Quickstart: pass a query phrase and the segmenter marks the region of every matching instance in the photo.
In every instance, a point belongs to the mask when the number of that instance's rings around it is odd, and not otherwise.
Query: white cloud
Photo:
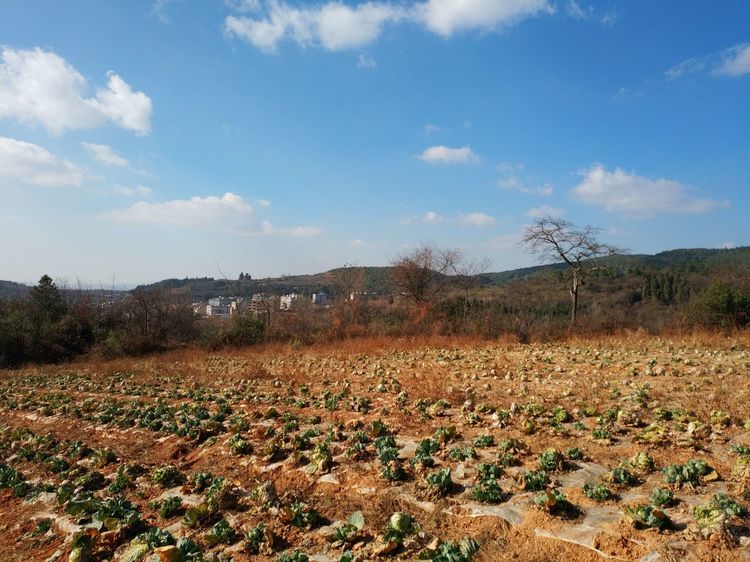
[[[444,37],[448,37],[457,32],[475,30],[486,32],[498,30],[516,23],[526,18],[554,11],[547,0],[429,0],[414,3],[409,7],[394,5],[386,2],[368,1],[352,7],[337,1],[330,1],[312,8],[299,8],[293,7],[280,0],[268,0],[260,11],[260,2],[252,2],[254,10],[261,13],[254,17],[230,15],[225,20],[225,33],[249,42],[264,52],[275,52],[280,41],[289,39],[304,47],[314,45],[333,51],[356,48],[372,43],[379,37],[386,25],[403,22],[416,23]],[[238,13],[249,10],[235,9]]]
[[[495,223],[495,218],[484,213],[480,212],[472,212],[474,213],[460,214],[458,221],[462,224],[481,227],[491,225]]]
[[[206,197],[194,197],[184,200],[173,200],[160,203],[139,202],[126,209],[118,210],[106,213],[107,218],[120,222],[143,223],[196,227],[237,227],[253,218],[254,210],[241,196],[231,193],[226,193],[221,197],[212,196]]]
[[[729,49],[722,54],[723,62],[714,71],[714,75],[725,75],[737,77],[750,73],[750,44],[740,44]]]
[[[425,149],[418,157],[419,159],[430,164],[437,165],[474,164],[479,162],[479,157],[468,146],[457,148],[452,148],[444,146],[435,146]]]
[[[433,211],[427,211],[423,217],[424,222],[431,224],[437,224],[443,221],[441,216],[437,213]]]
[[[87,81],[80,73],[57,54],[37,48],[32,50],[15,50],[3,47],[0,62],[0,118],[12,118],[28,124],[40,123],[54,134],[59,134],[68,129],[82,129],[91,128],[110,122],[139,134],[149,133],[152,108],[151,98],[141,92],[136,92],[117,74],[109,71],[106,87],[99,88],[94,97],[85,97],[89,88]]]
[[[320,234],[320,229],[309,226],[301,226],[290,228],[278,228],[265,220],[259,221],[252,206],[248,204],[242,196],[228,192],[222,196],[194,197],[182,200],[174,200],[158,203],[138,202],[127,208],[106,213],[101,216],[108,220],[125,223],[146,223],[162,225],[199,228],[206,230],[216,230],[246,236],[251,235],[306,237]]]
[[[398,222],[402,225],[409,225],[417,223],[422,223],[434,225],[440,224],[446,222],[446,219],[436,212],[434,211],[428,211],[420,215],[414,215],[403,218]]]
[[[139,185],[134,187],[118,186],[115,187],[115,191],[120,194],[128,196],[140,195],[145,196],[150,195],[153,191],[150,187]]]
[[[406,217],[398,221],[403,225],[411,225],[416,223],[420,223],[432,225],[446,225],[453,226],[458,225],[482,227],[491,225],[495,223],[495,218],[484,213],[480,212],[462,213],[454,217],[446,217],[434,211],[428,211],[423,214]]]
[[[715,248],[719,249],[734,249],[738,247],[736,243],[732,242],[725,242],[721,244],[720,244]]]
[[[257,199],[255,202],[258,206],[263,207],[268,207],[272,204],[271,203],[269,200],[265,199]]]
[[[134,92],[130,86],[118,75],[110,71],[107,75],[108,79],[107,88],[101,88],[97,90],[96,99],[91,101],[92,106],[98,109],[100,113],[114,123],[125,129],[132,130],[140,134],[150,133],[150,120],[152,109],[152,103],[149,97],[141,92]]]
[[[664,213],[704,213],[720,207],[728,206],[728,202],[704,198],[699,198],[691,194],[689,189],[681,183],[666,179],[653,179],[642,177],[617,168],[611,173],[600,164],[596,164],[580,173],[584,180],[571,191],[573,197],[585,203],[601,207],[608,211],[622,214],[628,216],[642,218]]]
[[[561,217],[566,213],[563,209],[547,205],[543,205],[541,206],[532,208],[528,210],[525,214],[526,217],[531,218],[554,217]]]
[[[83,172],[69,161],[58,158],[42,147],[38,145],[5,137],[0,137],[0,176],[10,177],[32,185],[47,187],[78,186],[82,183],[85,176]]]
[[[81,145],[95,158],[99,161],[107,165],[122,167],[130,165],[129,161],[116,153],[110,146],[92,143],[82,142]]]
[[[322,232],[319,228],[308,226],[301,226],[290,228],[277,228],[267,221],[262,221],[260,231],[252,232],[247,232],[244,234],[253,235],[282,236],[297,237],[307,237],[316,236]]]
[[[371,56],[366,54],[360,54],[357,61],[357,67],[366,69],[375,68],[377,64],[376,60]]]
[[[422,128],[424,128],[424,132],[428,134],[435,134],[444,131],[444,128],[440,126],[431,124],[427,124]]]
[[[554,8],[545,0],[428,0],[423,3],[417,4],[414,9],[415,19],[423,24],[431,31],[445,37],[449,37],[458,32],[464,31],[477,30],[486,32],[493,31],[515,24],[524,19],[544,13],[551,13]]]
[[[683,76],[683,75],[696,73],[704,69],[707,61],[705,57],[695,57],[686,60],[676,65],[664,72],[666,80],[674,80]]]
[[[243,39],[265,52],[275,52],[280,41],[286,38],[292,39],[301,46],[315,45],[333,51],[362,47],[373,42],[380,34],[384,25],[402,19],[406,12],[401,8],[378,2],[368,2],[352,7],[336,2],[330,2],[314,8],[302,9],[292,7],[283,2],[275,1],[269,2],[265,16],[259,19],[243,16],[228,16],[225,21],[225,33]]]

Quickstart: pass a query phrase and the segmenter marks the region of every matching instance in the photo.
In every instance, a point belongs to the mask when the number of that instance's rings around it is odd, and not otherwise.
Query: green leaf
[[[361,511],[357,511],[350,515],[348,519],[349,523],[356,527],[358,531],[359,530],[363,529],[365,524],[365,520],[363,515]]]

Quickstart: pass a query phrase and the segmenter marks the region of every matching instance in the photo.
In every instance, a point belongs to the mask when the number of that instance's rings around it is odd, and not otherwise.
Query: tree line
[[[653,332],[704,326],[722,329],[744,328],[750,324],[750,287],[746,278],[690,277],[702,274],[670,270],[625,272],[607,267],[600,258],[623,252],[598,240],[600,231],[592,227],[579,228],[561,219],[545,217],[527,226],[521,245],[547,263],[564,263],[566,267],[494,287],[483,286],[481,281],[489,262],[469,258],[463,250],[422,243],[392,258],[388,272],[391,294],[374,296],[367,291],[366,268],[348,265],[333,271],[331,306],[319,307],[302,298],[291,311],[282,311],[270,301],[264,315],[240,314],[226,321],[198,318],[193,312],[188,294],[162,287],[138,288],[119,301],[100,301],[90,296],[61,291],[50,276],[44,275],[25,297],[0,302],[0,366],[66,361],[91,351],[107,356],[136,355],[198,344],[211,349],[249,345],[269,340],[305,343],[367,336],[468,335],[491,338],[511,333],[521,341],[561,337],[572,331],[587,334],[609,332],[625,328],[643,328]]]

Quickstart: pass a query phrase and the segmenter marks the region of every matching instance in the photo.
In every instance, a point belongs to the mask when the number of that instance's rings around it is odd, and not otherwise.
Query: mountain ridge
[[[257,292],[284,293],[330,291],[337,283],[337,279],[350,268],[341,267],[318,273],[243,280],[216,279],[212,277],[190,278],[170,278],[136,286],[133,290],[163,289],[189,297],[194,300],[203,300],[216,296],[249,296]],[[750,265],[750,245],[728,249],[688,248],[667,250],[653,254],[625,254],[606,257],[599,261],[606,266],[620,270],[647,270],[704,271],[728,265]],[[563,263],[533,265],[532,266],[496,272],[486,272],[474,276],[482,286],[497,286],[537,276],[545,272],[564,270],[567,266]],[[355,270],[364,271],[364,290],[376,293],[387,292],[389,266],[354,266]],[[32,287],[20,283],[0,280],[0,299],[22,298]]]

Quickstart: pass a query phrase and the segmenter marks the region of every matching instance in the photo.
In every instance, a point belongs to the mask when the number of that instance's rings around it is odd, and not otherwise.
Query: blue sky
[[[260,0],[56,1],[4,0],[0,10],[0,279],[34,282],[45,272],[70,284],[136,283],[169,277],[238,275],[241,270],[257,277],[322,271],[348,263],[382,265],[421,240],[464,249],[469,256],[490,258],[493,271],[534,264],[516,245],[523,226],[544,213],[602,227],[602,239],[640,254],[681,247],[717,247],[750,244],[750,7],[745,0],[719,2],[540,0],[454,0],[314,2]]]

